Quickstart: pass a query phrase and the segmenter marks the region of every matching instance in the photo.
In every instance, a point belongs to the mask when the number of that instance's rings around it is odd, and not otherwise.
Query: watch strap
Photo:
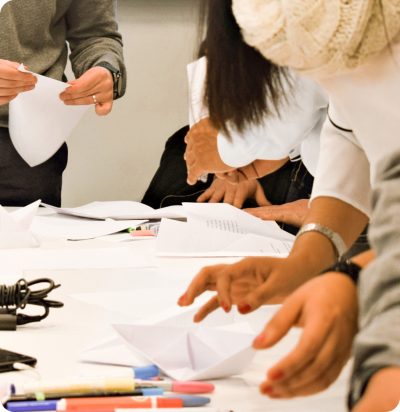
[[[358,283],[359,275],[362,269],[361,266],[360,266],[353,262],[349,260],[348,260],[343,259],[338,261],[333,265],[321,272],[321,274],[323,274],[329,272],[339,272],[351,278],[356,285]]]
[[[105,62],[100,62],[95,66],[106,68],[111,73],[113,80],[113,98],[114,100],[122,96],[122,77],[121,72],[117,69],[111,64],[107,62],[103,61]]]

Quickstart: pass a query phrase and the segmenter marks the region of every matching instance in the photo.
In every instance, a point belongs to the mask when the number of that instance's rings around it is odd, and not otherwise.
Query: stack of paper
[[[265,255],[274,256],[286,256],[290,251],[294,240],[294,236],[284,231],[273,221],[264,221],[228,204],[220,203],[216,204],[210,203],[183,203],[188,222],[182,222],[163,219],[157,238],[157,254],[161,256],[261,256]]]
[[[155,209],[139,202],[131,201],[96,201],[76,208],[60,208],[49,205],[43,203],[44,206],[60,214],[62,214],[92,219],[96,219],[100,220],[109,219],[120,220],[143,219],[149,220],[153,219],[170,218],[186,218],[183,206],[171,206],[159,209]]]

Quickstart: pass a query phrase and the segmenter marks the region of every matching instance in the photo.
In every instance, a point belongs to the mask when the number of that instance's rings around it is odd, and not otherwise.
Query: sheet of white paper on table
[[[120,232],[129,228],[134,228],[146,222],[145,220],[130,220],[118,221],[109,219],[103,220],[82,219],[77,217],[62,215],[56,213],[49,215],[35,217],[32,226],[32,232],[40,237],[44,237],[73,240],[79,240],[92,239]]]
[[[194,325],[192,319],[197,309],[190,309],[176,316],[171,317],[155,324],[143,324],[143,322],[132,324],[122,324],[114,325],[117,332],[123,337],[134,352],[143,355],[151,362],[159,366],[164,373],[176,380],[191,380],[214,379],[225,377],[241,373],[250,363],[254,355],[251,345],[256,333],[249,324],[243,321],[239,323],[235,322],[233,314],[227,315],[221,311],[215,312],[209,320],[201,325]]]
[[[25,248],[39,247],[39,240],[34,235],[31,230],[31,226],[41,201],[39,200],[25,207],[13,212],[9,212],[0,205],[0,249]]]
[[[156,241],[156,251],[158,256],[212,257],[271,256],[287,256],[292,246],[293,242],[274,239],[266,237],[250,234],[242,234],[227,232],[215,229],[210,229],[197,224],[192,224],[163,218]]]
[[[12,142],[17,151],[28,164],[33,167],[42,163],[50,158],[58,150],[71,134],[73,130],[86,112],[89,106],[67,106],[59,99],[59,94],[67,88],[68,84],[47,77],[32,73],[38,80],[34,90],[19,94],[17,98],[10,102],[9,117],[9,129]],[[20,71],[26,71],[21,64]]]
[[[199,257],[220,256],[287,256],[291,249],[294,240],[294,236],[284,231],[273,221],[264,221],[228,204],[196,203],[183,203],[183,207],[187,216],[187,222],[182,222],[163,219],[158,234],[156,244],[156,251],[159,256],[195,256]]]
[[[187,216],[188,223],[197,223],[212,229],[217,229],[224,232],[228,232],[240,234],[251,234],[263,236],[286,241],[294,241],[295,237],[289,233],[281,229],[275,221],[265,221],[227,203],[182,203]]]
[[[207,61],[206,57],[203,57],[198,60],[189,64],[187,67],[187,71],[189,87],[189,121],[190,127],[204,118],[209,117],[209,112],[204,103],[206,74],[207,66]]]
[[[60,214],[64,214],[74,216],[86,218],[103,220],[108,218],[116,220],[147,219],[145,220],[167,218],[185,218],[186,216],[183,207],[179,205],[156,209],[142,203],[133,201],[96,201],[79,207],[71,208],[59,208],[43,203],[42,205]]]

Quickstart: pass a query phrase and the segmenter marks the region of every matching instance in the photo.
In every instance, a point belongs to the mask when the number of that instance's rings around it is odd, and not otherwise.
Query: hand
[[[288,224],[298,227],[302,226],[309,211],[308,205],[309,201],[306,199],[303,199],[280,205],[272,205],[255,208],[249,208],[245,209],[245,211],[255,216],[264,220],[272,220],[277,221]]]
[[[358,311],[356,286],[349,278],[342,274],[332,272],[313,279],[302,286],[291,295],[253,343],[255,349],[268,349],[282,339],[293,326],[301,326],[303,330],[299,343],[289,354],[268,370],[266,380],[260,386],[261,392],[273,398],[287,398],[298,396],[310,395],[325,389],[337,378],[350,356],[353,339],[357,331],[357,315]]]
[[[192,185],[196,184],[200,176],[208,173],[225,172],[235,170],[224,163],[220,157],[218,152],[217,143],[218,130],[213,127],[209,119],[203,119],[192,127],[186,136],[185,141],[187,145],[184,157],[185,158],[188,172],[188,184]]]
[[[0,59],[0,105],[4,105],[8,103],[17,97],[19,93],[26,92],[34,89],[37,81],[37,78],[30,73],[25,73],[18,70],[20,64],[18,63]]]
[[[255,199],[258,205],[270,205],[265,195],[263,188],[257,180],[247,181],[242,182],[236,185],[232,184],[225,180],[215,178],[212,184],[203,194],[198,197],[197,202],[204,202],[217,203],[222,201],[238,208],[242,207],[244,202],[248,199]]]
[[[78,79],[68,82],[70,85],[60,96],[61,100],[67,105],[90,105],[95,104],[95,110],[98,116],[103,116],[108,114],[111,112],[113,103],[113,79],[110,71],[102,67],[93,67],[87,71]],[[93,96],[96,96],[97,105],[95,102]]]
[[[208,290],[217,291],[216,295],[200,308],[194,318],[194,322],[199,322],[220,306],[228,313],[233,305],[237,305],[239,311],[243,314],[249,313],[264,304],[280,303],[300,285],[304,283],[314,275],[307,270],[303,270],[302,262],[292,258],[250,257],[233,264],[222,264],[203,268],[194,278],[185,292],[178,301],[179,306],[188,306],[192,304],[197,296]]]
[[[365,394],[352,410],[354,412],[380,412],[393,411],[400,402],[400,388],[399,384],[400,380],[400,367],[388,367],[380,370],[373,375],[368,384]]]

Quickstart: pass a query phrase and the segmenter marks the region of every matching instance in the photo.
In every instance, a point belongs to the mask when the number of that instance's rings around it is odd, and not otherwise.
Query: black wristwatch
[[[357,285],[360,272],[362,269],[360,266],[354,263],[349,260],[348,260],[343,259],[339,260],[333,265],[321,272],[321,274],[323,274],[329,272],[339,272],[351,278],[356,285]]]
[[[122,96],[123,81],[121,72],[108,62],[101,62],[96,65],[105,68],[111,72],[113,79],[113,99],[115,100],[120,97]]]

